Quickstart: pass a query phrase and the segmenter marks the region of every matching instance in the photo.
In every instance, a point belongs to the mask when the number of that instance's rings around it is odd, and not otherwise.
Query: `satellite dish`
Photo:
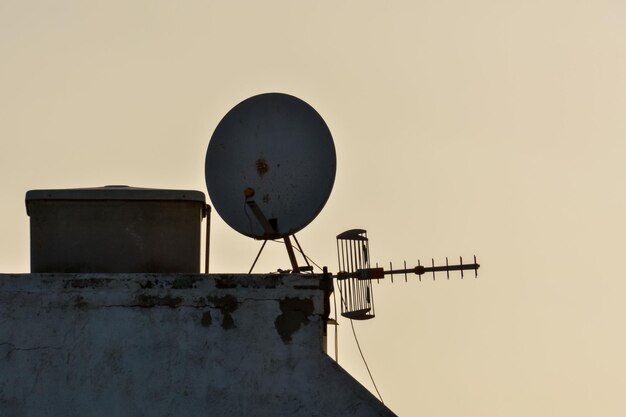
[[[278,93],[266,93],[248,98],[229,111],[217,126],[210,140],[205,161],[205,173],[208,192],[213,205],[223,220],[236,231],[247,236],[263,240],[289,237],[305,227],[319,214],[331,193],[336,171],[336,155],[331,133],[321,116],[307,103],[290,95]]]

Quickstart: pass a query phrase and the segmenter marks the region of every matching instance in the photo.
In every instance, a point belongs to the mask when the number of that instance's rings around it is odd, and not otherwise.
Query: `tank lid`
[[[103,187],[67,189],[35,190],[27,191],[25,199],[27,206],[30,201],[37,200],[149,200],[153,201],[172,200],[179,200],[194,201],[205,203],[205,196],[203,192],[192,190],[177,190],[146,188],[133,187],[125,185],[108,185]]]

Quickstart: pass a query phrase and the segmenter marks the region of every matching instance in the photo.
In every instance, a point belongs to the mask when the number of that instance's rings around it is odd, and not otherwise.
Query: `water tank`
[[[205,195],[200,191],[139,188],[118,185],[93,188],[42,190],[31,190],[26,193],[26,209],[30,219],[31,259],[31,272],[114,273],[198,273],[200,269],[201,220],[206,214]]]

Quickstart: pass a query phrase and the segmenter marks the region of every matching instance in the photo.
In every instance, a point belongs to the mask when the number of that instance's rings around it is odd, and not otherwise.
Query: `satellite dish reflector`
[[[205,172],[207,188],[212,204],[224,221],[231,227],[244,235],[258,239],[274,239],[292,235],[307,226],[322,210],[332,190],[336,171],[336,155],[331,133],[321,116],[307,103],[290,95],[278,93],[267,93],[248,98],[231,109],[217,126],[210,140],[205,161]]]

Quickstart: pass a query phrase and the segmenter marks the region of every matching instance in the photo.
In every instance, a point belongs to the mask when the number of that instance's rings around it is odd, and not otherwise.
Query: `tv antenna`
[[[448,280],[450,276],[450,272],[459,271],[462,279],[464,276],[464,271],[473,270],[476,278],[479,266],[474,255],[473,263],[464,264],[461,256],[458,264],[450,264],[447,257],[445,265],[436,266],[434,259],[431,259],[431,266],[423,266],[419,260],[416,266],[407,268],[406,260],[402,268],[394,269],[391,262],[388,270],[378,266],[370,267],[369,240],[365,229],[352,229],[337,235],[337,247],[339,272],[332,277],[337,279],[341,300],[341,314],[345,317],[355,320],[367,320],[375,317],[372,281],[382,279],[390,275],[392,283],[395,275],[403,275],[406,282],[410,273],[417,275],[420,281],[423,274],[431,273],[434,281],[437,272],[445,272]]]
[[[264,241],[250,269],[250,274],[268,240],[283,239],[293,272],[313,271],[294,234],[309,224],[322,210],[332,190],[336,171],[336,153],[331,133],[321,116],[307,103],[290,95],[279,93],[266,93],[248,98],[231,109],[218,124],[209,142],[205,163],[205,175],[208,192],[214,208],[229,226],[244,235]],[[291,242],[292,236],[307,265],[299,267]]]

